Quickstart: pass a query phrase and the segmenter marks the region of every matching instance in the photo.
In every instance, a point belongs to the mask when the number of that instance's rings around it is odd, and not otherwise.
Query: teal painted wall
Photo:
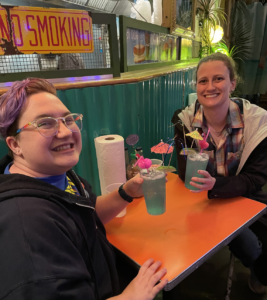
[[[174,130],[171,123],[172,116],[175,110],[182,107],[187,104],[187,97],[189,93],[194,92],[193,85],[194,68],[181,71],[142,82],[130,84],[113,85],[58,91],[58,96],[69,109],[70,111],[84,114],[84,126],[82,132],[83,148],[78,165],[74,168],[77,173],[88,180],[92,186],[95,193],[100,195],[100,188],[96,156],[94,139],[99,136],[109,134],[117,134],[123,136],[125,140],[130,133],[138,134],[140,139],[137,145],[143,147],[145,157],[160,158],[160,154],[150,154],[150,148],[160,142],[161,139],[165,140],[169,137],[173,137]],[[3,142],[0,145],[0,151],[1,157],[6,151]],[[175,153],[172,158],[171,165],[175,166],[177,165]]]

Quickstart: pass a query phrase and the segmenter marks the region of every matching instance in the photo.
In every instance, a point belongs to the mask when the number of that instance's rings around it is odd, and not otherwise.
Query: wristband
[[[127,194],[123,188],[123,184],[124,185],[123,183],[119,188],[118,192],[121,198],[130,203],[133,201],[133,198]]]

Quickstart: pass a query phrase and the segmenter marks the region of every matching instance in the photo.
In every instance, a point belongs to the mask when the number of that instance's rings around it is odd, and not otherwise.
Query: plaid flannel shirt
[[[235,176],[240,160],[244,146],[244,125],[243,116],[241,113],[238,103],[238,98],[236,103],[231,99],[227,117],[227,121],[222,133],[222,137],[219,145],[217,147],[210,133],[206,141],[209,143],[209,147],[203,151],[209,154],[209,162],[207,168],[207,170],[213,177],[218,176]],[[198,101],[196,104],[196,112],[193,120],[191,125],[195,131],[197,127],[200,134],[207,133],[208,129],[207,124],[205,117],[203,113],[203,108]]]

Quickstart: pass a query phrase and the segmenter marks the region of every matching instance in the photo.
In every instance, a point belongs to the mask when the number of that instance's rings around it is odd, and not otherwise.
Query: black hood
[[[24,175],[18,174],[4,174],[4,170],[9,163],[12,162],[12,158],[7,155],[0,160],[0,201],[4,201],[13,197],[20,196],[40,197],[52,200],[56,200],[62,202],[66,202],[70,204],[75,204],[93,208],[94,210],[94,205],[88,197],[88,193],[84,189],[81,184],[80,180],[73,170],[68,170],[67,175],[79,190],[81,196],[77,196],[64,191],[52,185],[41,180]]]

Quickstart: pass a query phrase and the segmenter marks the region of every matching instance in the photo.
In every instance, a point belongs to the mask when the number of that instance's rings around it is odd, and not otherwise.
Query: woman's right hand
[[[158,271],[157,271],[161,264],[160,260],[155,263],[153,259],[149,259],[142,265],[137,275],[126,288],[123,292],[118,298],[125,300],[150,300],[154,299],[157,294],[163,289],[168,282],[168,279],[163,279],[160,283],[156,284],[168,271],[164,268]]]

